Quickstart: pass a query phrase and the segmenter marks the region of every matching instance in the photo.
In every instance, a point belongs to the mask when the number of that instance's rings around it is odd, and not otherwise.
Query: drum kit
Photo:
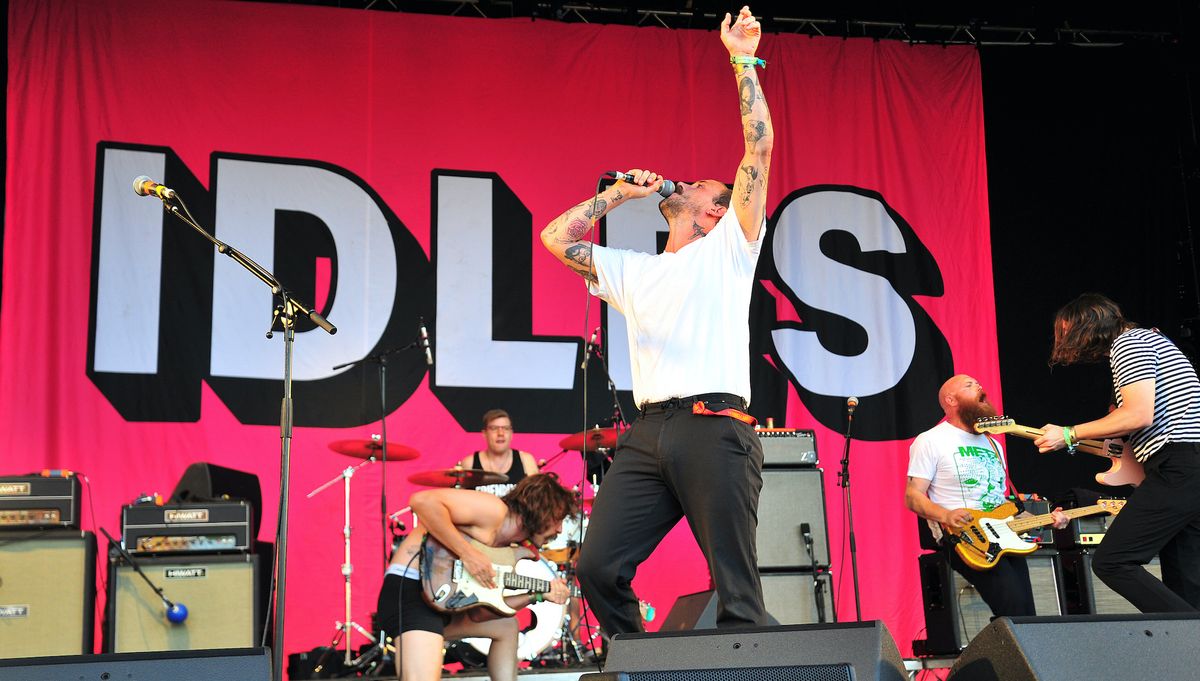
[[[344,583],[345,619],[335,623],[336,634],[328,650],[335,651],[345,642],[345,656],[341,666],[345,671],[370,669],[379,657],[395,650],[385,641],[381,641],[366,628],[353,621],[351,610],[352,585],[350,501],[351,497],[351,479],[358,470],[379,461],[410,461],[420,457],[418,450],[396,443],[383,443],[379,435],[368,439],[339,440],[329,444],[330,449],[345,456],[363,460],[308,493],[310,499],[341,480],[344,499],[344,562],[340,568]],[[563,605],[545,601],[527,606],[529,623],[519,632],[518,659],[534,666],[568,666],[587,663],[600,632],[589,627],[588,635],[582,637],[583,607],[576,598]],[[592,499],[587,499],[576,489],[580,512],[564,519],[562,531],[543,546],[538,560],[521,561],[515,570],[520,574],[541,579],[563,578],[569,583],[574,580],[579,549],[586,534]],[[408,475],[409,482],[422,486],[467,489],[507,482],[508,476],[500,473],[458,467],[421,471]],[[563,451],[581,451],[586,455],[599,452],[606,458],[616,444],[617,429],[597,427],[568,436],[559,443]],[[491,639],[469,638],[447,644],[447,661],[460,661],[466,666],[485,666]],[[399,517],[412,510],[407,508],[387,516],[393,536],[407,529]],[[351,636],[356,631],[371,643],[357,657],[352,653]],[[598,481],[589,464],[589,474],[594,483]],[[397,536],[392,547],[402,538]]]

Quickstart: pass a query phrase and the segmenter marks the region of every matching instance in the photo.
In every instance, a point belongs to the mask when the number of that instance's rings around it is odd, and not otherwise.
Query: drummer
[[[506,475],[509,479],[504,483],[479,485],[474,489],[503,497],[525,477],[539,472],[539,468],[532,454],[512,449],[514,431],[509,413],[501,409],[491,409],[484,414],[482,435],[487,449],[475,452],[463,458],[458,465],[465,469],[482,470]]]

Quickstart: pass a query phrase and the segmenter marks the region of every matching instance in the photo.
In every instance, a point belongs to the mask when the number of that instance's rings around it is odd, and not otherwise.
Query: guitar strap
[[[1016,505],[1018,514],[1025,511],[1022,495],[1018,491],[1013,484],[1012,477],[1009,472],[1009,467],[1005,458],[1001,456],[998,444],[989,432],[984,434],[997,457],[1004,464],[1006,483],[1006,489],[1008,490],[1010,499]]]

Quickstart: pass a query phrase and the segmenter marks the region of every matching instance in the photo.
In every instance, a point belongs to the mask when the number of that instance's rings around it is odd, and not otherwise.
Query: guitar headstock
[[[1015,431],[1019,428],[1014,419],[1010,418],[1005,415],[998,415],[993,417],[982,417],[976,420],[974,424],[974,428],[977,433],[984,433],[1001,434]]]
[[[1097,505],[1110,514],[1115,515],[1121,510],[1128,501],[1124,499],[1099,499]]]

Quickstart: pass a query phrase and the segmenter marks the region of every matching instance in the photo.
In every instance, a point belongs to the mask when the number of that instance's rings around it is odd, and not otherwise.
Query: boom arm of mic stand
[[[124,547],[109,534],[105,528],[101,526],[99,529],[110,542],[110,546],[116,549],[120,554],[142,578],[169,607],[174,607],[175,603],[165,597],[161,588],[154,584],[142,570],[137,561],[128,553]]]

